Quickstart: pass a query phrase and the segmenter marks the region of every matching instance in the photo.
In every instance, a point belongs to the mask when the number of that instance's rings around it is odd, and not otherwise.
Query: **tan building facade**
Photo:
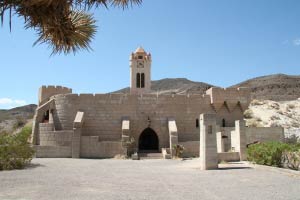
[[[36,146],[36,157],[107,158],[122,154],[127,154],[129,150],[139,152],[157,152],[163,155],[172,154],[173,145],[182,144],[185,148],[184,156],[199,156],[201,127],[200,114],[206,113],[215,118],[215,125],[213,129],[215,135],[218,152],[222,154],[235,148],[241,150],[241,146],[251,142],[263,140],[278,140],[283,138],[283,132],[281,128],[259,128],[243,127],[243,139],[236,140],[241,137],[235,135],[240,129],[238,121],[243,120],[243,113],[250,103],[250,90],[246,88],[209,88],[204,95],[189,94],[185,95],[166,95],[150,94],[151,88],[151,68],[152,56],[140,47],[130,56],[130,94],[73,94],[71,89],[57,86],[42,86],[39,91],[39,104],[34,118],[33,131],[33,142]]]

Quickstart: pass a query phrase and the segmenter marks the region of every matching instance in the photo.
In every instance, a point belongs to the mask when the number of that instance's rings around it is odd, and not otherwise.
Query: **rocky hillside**
[[[32,120],[35,110],[37,106],[33,104],[29,104],[31,105],[28,105],[7,110],[0,110],[0,133],[3,132],[12,132],[19,128],[24,126],[28,121]]]
[[[168,79],[163,79],[151,82],[152,88],[151,86],[152,93],[169,94],[184,94],[188,93],[199,94],[204,94],[206,90],[213,86],[213,85],[201,82],[194,82],[184,78],[176,78],[172,79],[166,78]],[[129,93],[129,87],[128,87],[115,92],[113,93]]]
[[[264,76],[251,79],[245,81],[241,83],[237,84],[231,87],[247,87],[251,88],[251,93],[252,99],[266,100],[285,101],[290,100],[294,100],[300,97],[300,76],[294,76],[282,74],[276,74],[274,75]]]
[[[248,111],[247,109],[244,114],[246,121],[247,126],[261,127],[277,127],[279,126],[284,128],[286,136],[293,134],[297,134],[300,138],[300,99],[298,100],[286,101],[282,101],[278,102],[270,100],[253,100],[250,105]]]
[[[276,74],[274,75],[264,76],[251,79],[245,81],[232,86],[230,87],[247,87],[251,88],[251,95],[252,99],[281,101],[294,100],[300,98],[300,76],[293,76],[282,74]],[[191,93],[198,94],[202,94],[213,85],[207,83],[190,81],[190,80],[183,78],[177,78],[173,79],[164,79],[156,81],[152,81],[152,93],[168,94],[172,93],[181,94]],[[113,93],[129,93],[129,88],[125,88]]]

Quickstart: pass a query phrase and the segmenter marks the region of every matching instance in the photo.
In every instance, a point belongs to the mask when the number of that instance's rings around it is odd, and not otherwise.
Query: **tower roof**
[[[136,53],[146,53],[144,49],[140,46],[140,47],[137,48],[135,52]]]

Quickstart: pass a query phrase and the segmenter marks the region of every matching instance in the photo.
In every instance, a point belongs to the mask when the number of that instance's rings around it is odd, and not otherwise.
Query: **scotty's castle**
[[[246,127],[243,118],[243,112],[247,109],[250,102],[250,90],[246,88],[209,88],[203,95],[189,94],[185,95],[171,94],[150,94],[151,88],[151,68],[152,56],[140,47],[130,55],[130,93],[126,94],[113,93],[109,94],[72,94],[72,89],[59,86],[42,86],[39,91],[39,104],[34,119],[32,143],[36,145],[36,157],[106,158],[126,154],[131,151],[146,154],[151,152],[169,159],[174,152],[174,145],[181,144],[185,147],[184,156],[199,156],[202,150],[208,156],[212,155],[212,159],[226,160],[235,159],[244,159],[246,145],[255,141],[278,140],[283,138],[283,132],[281,128],[268,128]],[[204,150],[213,146],[212,152]]]

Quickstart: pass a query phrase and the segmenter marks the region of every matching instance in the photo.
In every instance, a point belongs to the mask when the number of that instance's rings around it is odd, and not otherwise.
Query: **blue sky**
[[[83,51],[76,54],[50,56],[51,52],[46,45],[31,46],[36,39],[35,31],[31,30],[23,30],[23,19],[13,17],[11,34],[8,28],[8,20],[0,30],[0,109],[31,103],[37,103],[37,97],[38,88],[42,85],[61,85],[73,88],[74,93],[105,93],[129,86],[129,54],[141,45],[147,51],[151,52],[153,58],[152,69],[152,80],[183,77],[195,81],[200,81],[224,87],[229,86],[253,77],[277,73],[300,75],[300,0],[190,0],[186,1],[172,0],[145,0],[142,5],[124,11],[113,7],[108,10],[101,8],[93,11],[97,20],[98,32],[91,45],[94,51],[90,52]]]

